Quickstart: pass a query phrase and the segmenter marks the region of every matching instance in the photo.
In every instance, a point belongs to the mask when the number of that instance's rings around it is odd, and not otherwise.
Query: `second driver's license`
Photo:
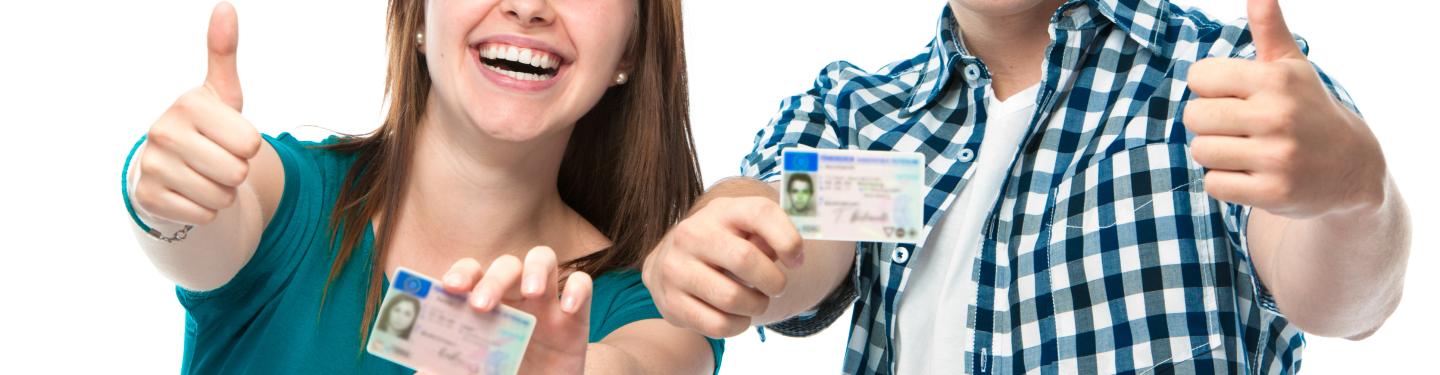
[[[924,157],[921,153],[855,150],[789,148],[782,152],[781,204],[804,239],[874,242],[917,243],[923,231]]]

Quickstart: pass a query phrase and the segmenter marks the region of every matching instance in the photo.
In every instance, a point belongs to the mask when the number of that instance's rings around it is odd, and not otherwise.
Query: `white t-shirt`
[[[987,106],[988,117],[984,137],[979,151],[974,153],[971,178],[931,232],[925,246],[911,262],[909,280],[898,304],[895,356],[898,374],[959,374],[965,371],[964,353],[973,343],[973,337],[965,330],[969,316],[968,306],[975,298],[977,288],[972,276],[973,264],[981,245],[984,222],[991,209],[1000,197],[1002,185],[1035,111],[1037,84],[1001,102],[992,97]]]

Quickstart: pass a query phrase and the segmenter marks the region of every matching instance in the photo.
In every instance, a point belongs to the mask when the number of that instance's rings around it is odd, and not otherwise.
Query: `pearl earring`
[[[625,72],[621,72],[616,74],[614,81],[616,85],[625,85],[628,81],[628,76]]]
[[[424,44],[424,34],[422,33],[416,33],[415,38],[417,46],[423,46]]]

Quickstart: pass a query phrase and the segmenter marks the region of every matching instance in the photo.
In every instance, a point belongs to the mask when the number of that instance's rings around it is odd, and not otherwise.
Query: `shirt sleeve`
[[[782,150],[789,147],[820,148],[847,148],[850,144],[848,135],[852,133],[841,119],[839,100],[844,75],[859,70],[852,65],[844,62],[835,62],[823,69],[810,90],[783,100],[775,117],[756,136],[753,150],[742,160],[741,171],[742,175],[769,182],[779,181],[779,160]]]

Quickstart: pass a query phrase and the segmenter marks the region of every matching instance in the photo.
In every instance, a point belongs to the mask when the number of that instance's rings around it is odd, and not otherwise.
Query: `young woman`
[[[438,277],[450,293],[467,293],[476,311],[491,311],[501,302],[536,315],[536,328],[521,365],[522,373],[709,373],[717,369],[723,344],[662,321],[634,268],[701,191],[690,135],[679,1],[662,0],[390,0],[388,16],[388,116],[379,129],[363,137],[334,137],[318,143],[261,135],[239,114],[243,101],[235,66],[238,29],[233,7],[221,3],[212,15],[209,37],[210,63],[205,85],[183,95],[153,126],[127,159],[126,198],[146,252],[158,269],[178,284],[177,295],[187,311],[184,373],[407,373],[408,369],[364,353],[363,346],[389,276],[400,266]]]

